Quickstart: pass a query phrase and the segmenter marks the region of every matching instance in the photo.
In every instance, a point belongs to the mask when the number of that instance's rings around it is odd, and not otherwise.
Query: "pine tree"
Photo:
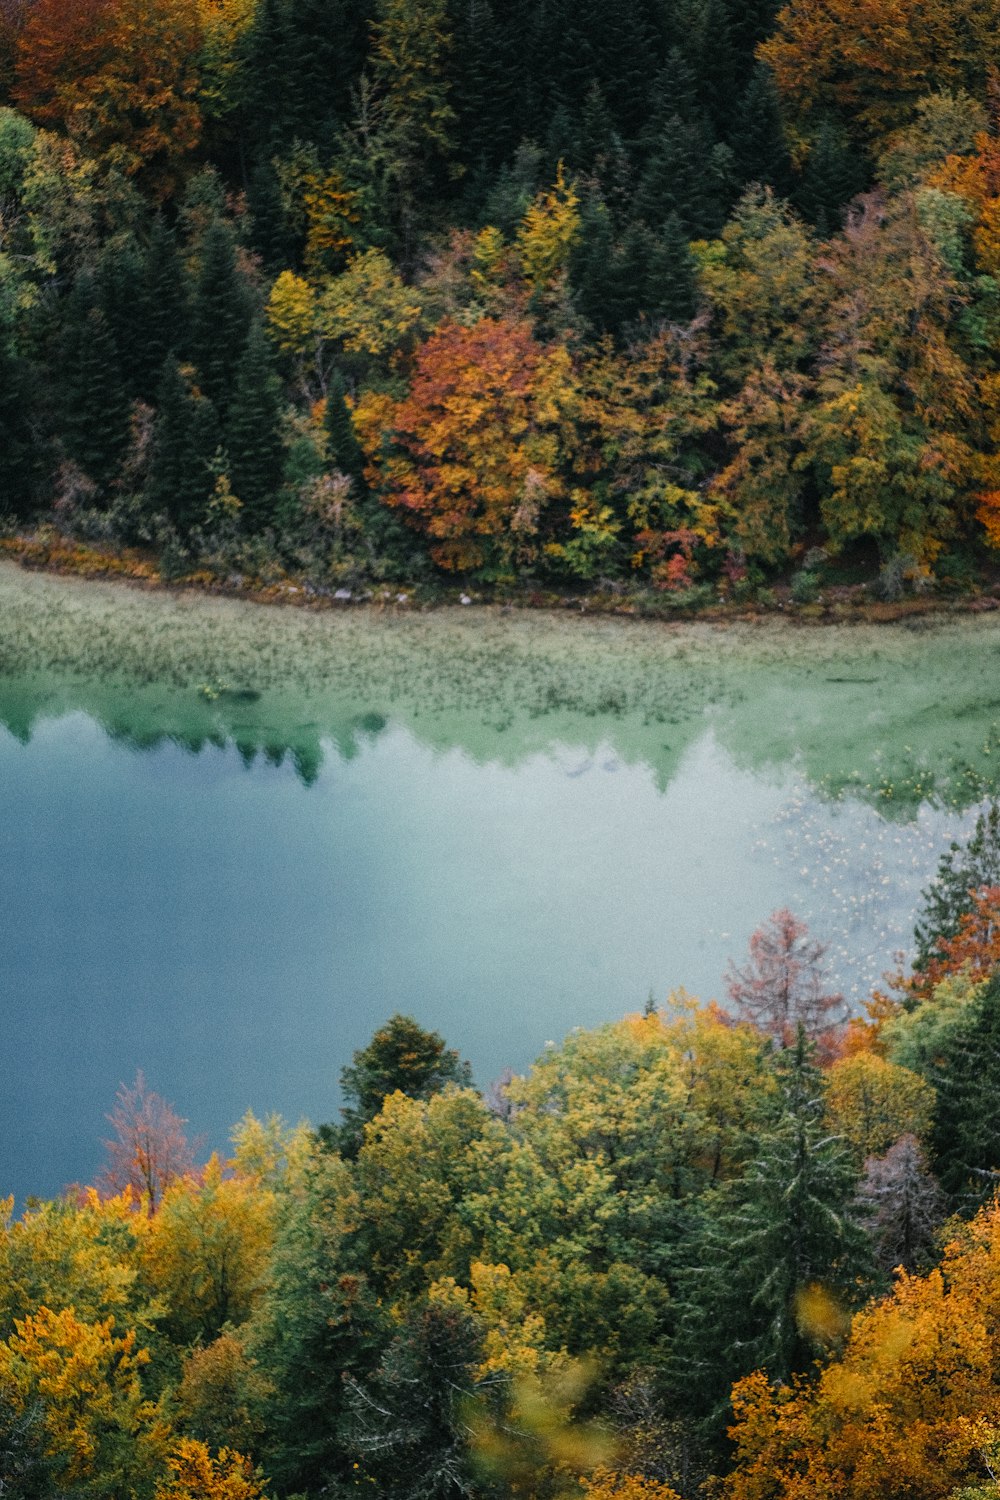
[[[850,200],[864,188],[867,174],[856,144],[849,142],[843,131],[831,119],[825,119],[814,137],[801,179],[794,196],[795,204],[823,236],[833,235],[840,228],[844,209]]]
[[[696,268],[688,238],[678,214],[670,213],[653,247],[647,274],[645,295],[649,312],[672,323],[685,324],[694,316],[697,300]]]
[[[35,404],[32,372],[28,363],[19,357],[0,332],[0,511],[23,517],[29,512],[38,475],[38,445],[32,422]]]
[[[718,232],[724,218],[724,200],[720,191],[714,153],[717,149],[703,124],[689,123],[674,115],[666,120],[655,142],[639,183],[635,201],[637,213],[650,229],[658,230],[672,213],[677,215],[691,237],[710,236]]]
[[[946,1034],[927,1076],[938,1092],[930,1143],[935,1171],[954,1211],[973,1212],[1000,1187],[1000,974],[994,975],[962,1020]]]
[[[159,213],[154,219],[145,258],[145,328],[142,341],[145,366],[142,394],[146,400],[153,398],[168,355],[185,356],[190,335],[190,300],[187,279],[173,232]]]
[[[63,355],[61,433],[69,458],[105,492],[117,473],[129,443],[131,411],[121,373],[118,349],[98,302],[93,278],[79,276],[67,304]]]
[[[334,370],[329,381],[325,413],[325,425],[329,447],[329,454],[332,465],[353,480],[356,494],[361,495],[365,492],[364,461],[345,398],[346,386],[339,370]]]
[[[218,419],[211,403],[195,390],[172,354],[165,363],[158,392],[151,467],[146,490],[146,504],[151,512],[165,514],[181,535],[187,535],[191,529],[203,523],[215,481],[214,463],[220,440]]]
[[[958,932],[962,917],[973,911],[973,895],[989,887],[1000,886],[1000,804],[994,799],[978,817],[972,833],[965,845],[955,842],[941,859],[933,882],[922,894],[922,906],[914,931],[916,950],[914,969],[925,970],[930,959],[938,955],[941,940],[953,938]]]
[[[237,268],[233,232],[217,217],[207,228],[202,240],[201,259],[194,297],[191,346],[202,389],[224,419],[232,398],[236,372],[247,340],[252,314],[249,291]]]
[[[471,1070],[454,1049],[449,1049],[438,1033],[425,1031],[413,1018],[396,1013],[377,1031],[367,1046],[355,1052],[352,1063],[341,1070],[340,1081],[345,1104],[341,1109],[343,1124],[320,1126],[320,1135],[326,1144],[335,1146],[345,1154],[355,1155],[362,1142],[364,1125],[375,1118],[388,1095],[398,1090],[411,1098],[426,1099],[439,1092],[450,1082],[463,1087],[471,1086]]]
[[[735,126],[729,142],[734,155],[737,174],[742,183],[754,182],[771,186],[778,195],[784,197],[790,192],[792,184],[791,164],[781,118],[778,95],[770,69],[760,62],[754,69],[735,116]]]
[[[99,258],[96,269],[96,296],[119,355],[121,376],[127,393],[133,399],[144,392],[147,355],[146,331],[148,311],[146,300],[147,291],[142,257],[134,240],[130,239],[125,245],[109,244]]]
[[[822,1346],[820,1323],[855,1294],[858,1273],[868,1268],[868,1248],[854,1211],[855,1178],[848,1151],[840,1140],[829,1135],[824,1118],[822,1078],[801,1028],[795,1045],[774,1054],[772,1064],[778,1088],[774,1115],[745,1174],[705,1200],[702,1225],[692,1260],[682,1276],[680,1321],[676,1341],[676,1380],[696,1420],[710,1412],[715,1424],[725,1415],[731,1382],[755,1369],[764,1369],[772,1380],[787,1381],[793,1373],[806,1370]]]
[[[257,531],[273,523],[276,518],[284,455],[281,427],[282,408],[280,385],[274,371],[270,344],[262,325],[256,321],[252,327],[239,365],[226,428],[230,478],[234,492],[242,503],[244,520],[250,530]]]

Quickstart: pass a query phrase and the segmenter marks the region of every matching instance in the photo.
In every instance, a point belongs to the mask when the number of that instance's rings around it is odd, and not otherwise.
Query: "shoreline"
[[[239,576],[223,578],[203,568],[174,578],[163,578],[155,558],[136,549],[106,550],[60,536],[17,535],[0,537],[0,558],[26,570],[57,576],[128,584],[135,588],[178,595],[191,593],[322,612],[352,610],[360,606],[409,612],[459,606],[566,612],[670,624],[704,623],[724,626],[781,620],[801,626],[901,623],[913,619],[974,615],[1000,611],[1000,583],[988,590],[943,596],[926,593],[889,601],[873,599],[864,584],[831,585],[812,603],[797,603],[789,597],[777,597],[773,603],[722,600],[702,606],[671,602],[670,597],[640,590],[596,589],[588,593],[522,587],[510,590],[477,588],[470,593],[466,585],[368,585],[360,590],[318,588],[308,580],[287,576],[271,582]]]

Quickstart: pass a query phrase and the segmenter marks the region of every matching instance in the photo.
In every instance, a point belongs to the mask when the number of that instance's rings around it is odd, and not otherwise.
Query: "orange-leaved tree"
[[[891,1296],[855,1316],[845,1353],[814,1380],[773,1388],[759,1371],[736,1384],[733,1394],[736,1465],[719,1492],[727,1500],[806,1500],[944,1500],[960,1487],[986,1479],[1000,1424],[1000,1208],[994,1203],[979,1215],[946,1250],[942,1265],[925,1276],[901,1275]]]
[[[566,493],[564,470],[566,430],[575,399],[575,380],[569,355],[564,346],[540,344],[526,321],[485,318],[468,327],[446,319],[416,352],[409,394],[400,402],[362,397],[354,417],[370,461],[369,481],[430,540],[433,560],[450,571],[487,567],[496,577],[537,556],[548,509]]]
[[[181,159],[197,145],[201,131],[198,61],[204,34],[197,0],[36,0],[19,37],[14,94],[15,103],[36,123],[64,128],[95,158],[129,176],[142,176],[156,191],[167,192],[173,186]]]

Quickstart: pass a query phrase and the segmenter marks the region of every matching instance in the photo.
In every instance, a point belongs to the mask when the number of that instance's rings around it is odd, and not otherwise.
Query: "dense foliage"
[[[934,933],[928,962],[848,1022],[824,978],[823,950],[788,911],[775,912],[753,937],[746,963],[730,970],[731,1013],[684,997],[550,1047],[524,1078],[508,1075],[481,1097],[459,1055],[409,1017],[394,1015],[342,1072],[343,1122],[314,1132],[248,1116],[234,1130],[232,1158],[197,1166],[178,1115],[138,1077],[111,1109],[106,1167],[96,1187],[79,1187],[0,1222],[0,1487],[26,1500],[300,1500],[365,1492],[401,1500],[692,1500],[703,1494],[762,1500],[871,1495],[872,1500],[969,1500],[990,1495],[1000,1424],[1000,1208],[1000,888],[981,884],[951,930]],[[946,856],[926,910],[950,872],[979,860],[992,821],[985,815],[968,848]]]
[[[391,580],[657,589],[667,602],[749,595],[783,575],[804,604],[830,579],[879,575],[882,591],[969,578],[1000,542],[1000,106],[996,3],[638,0],[634,6],[459,0],[4,0],[0,7],[0,511],[18,528],[42,523],[93,544],[151,547],[165,575],[265,578],[289,571],[323,591]]]

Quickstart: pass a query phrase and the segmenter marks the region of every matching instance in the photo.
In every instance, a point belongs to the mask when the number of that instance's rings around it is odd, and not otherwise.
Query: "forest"
[[[987,1500],[995,1495],[1000,1433],[1000,808],[994,802],[942,860],[915,929],[913,963],[851,1020],[825,978],[824,949],[788,909],[774,912],[753,935],[745,961],[728,967],[726,1009],[676,993],[663,1005],[549,1045],[525,1077],[508,1073],[479,1093],[460,1054],[408,1016],[394,1014],[342,1072],[340,1119],[314,1128],[246,1115],[232,1133],[232,1156],[199,1162],[176,1111],[139,1076],[116,1097],[101,1176],[53,1201],[6,1202],[0,1234],[0,1487],[23,1500],[311,1500],[364,1493],[399,1500],[819,1500]]]
[[[163,579],[304,580],[311,594],[346,595],[375,585],[633,591],[683,606],[772,598],[775,584],[806,605],[830,582],[862,580],[881,596],[981,585],[1000,544],[1000,3],[978,0],[636,0],[628,7],[578,0],[0,0],[0,510],[5,531],[153,558]]]

